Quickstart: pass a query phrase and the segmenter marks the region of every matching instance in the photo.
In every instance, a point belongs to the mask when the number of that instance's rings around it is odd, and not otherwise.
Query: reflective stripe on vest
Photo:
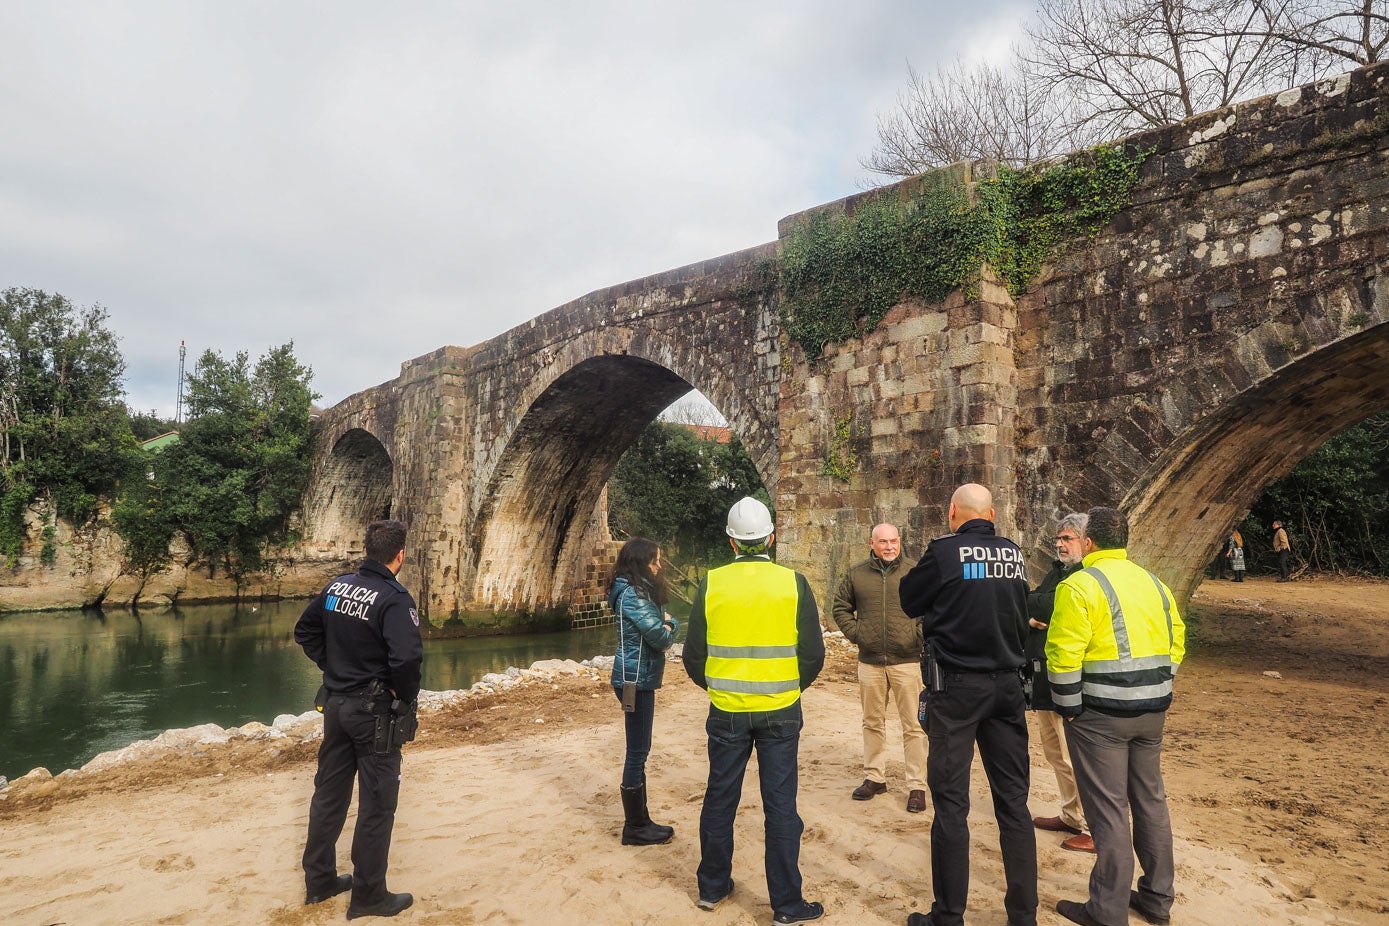
[[[713,706],[734,713],[775,710],[793,705],[800,697],[797,615],[798,591],[795,572],[764,559],[737,562],[709,571],[705,597],[708,656],[705,669],[707,689]]]
[[[1084,661],[1082,690],[1084,702],[1096,707],[1131,712],[1165,711],[1171,702],[1173,670],[1170,651],[1173,641],[1173,632],[1170,601],[1157,578],[1148,572],[1156,586],[1164,609],[1169,646],[1169,653],[1134,658],[1128,628],[1117,592],[1107,576],[1096,567],[1087,567],[1081,571],[1095,579],[1108,603],[1118,659]]]

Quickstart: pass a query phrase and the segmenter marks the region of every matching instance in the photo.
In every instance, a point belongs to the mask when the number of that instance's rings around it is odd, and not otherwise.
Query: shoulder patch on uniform
[[[411,608],[409,612],[410,617],[414,626],[419,627],[420,621],[417,609]]]

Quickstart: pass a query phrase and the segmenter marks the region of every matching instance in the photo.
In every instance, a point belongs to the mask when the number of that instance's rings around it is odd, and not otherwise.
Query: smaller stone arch
[[[1163,452],[1121,502],[1132,522],[1131,554],[1164,578],[1183,601],[1187,598],[1231,527],[1269,485],[1288,474],[1298,463],[1329,438],[1389,406],[1389,323],[1383,323],[1302,357],[1267,377],[1185,432]]]
[[[387,450],[373,434],[363,428],[350,428],[338,437],[322,461],[305,501],[306,537],[309,548],[319,553],[345,556],[360,554],[366,525],[373,521],[391,517],[393,509],[393,463]]]

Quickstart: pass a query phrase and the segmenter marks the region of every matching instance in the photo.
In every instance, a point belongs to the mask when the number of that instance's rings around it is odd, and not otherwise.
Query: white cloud
[[[473,344],[591,290],[772,240],[779,217],[856,191],[864,177],[858,160],[872,148],[876,113],[891,106],[910,60],[921,70],[970,48],[987,49],[1020,8],[1002,0],[952,10],[920,2],[681,3],[566,3],[166,2],[10,4],[0,11],[0,92],[8,103],[0,147],[0,286],[33,286],[106,307],[127,357],[129,401],[138,408],[173,409],[178,346],[253,354],[293,339],[327,404],[396,375],[400,362],[447,344]]]

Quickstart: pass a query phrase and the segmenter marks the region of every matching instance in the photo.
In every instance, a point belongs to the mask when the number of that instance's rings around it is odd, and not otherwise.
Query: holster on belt
[[[936,656],[932,643],[928,640],[924,647],[922,665],[922,680],[925,691],[929,694],[938,694],[945,691],[945,679],[943,670]]]
[[[385,712],[385,705],[389,692],[384,682],[379,679],[372,679],[360,694],[362,701],[362,709],[374,714],[380,714]]]
[[[376,712],[373,748],[374,754],[383,755],[398,750],[406,743],[414,740],[418,727],[416,704],[395,699],[390,701],[388,709],[383,712]]]
[[[945,680],[943,671],[936,657],[931,641],[927,640],[924,645],[921,667],[923,688],[919,696],[918,721],[922,729],[929,734],[928,722],[930,701],[933,696],[945,691]]]

